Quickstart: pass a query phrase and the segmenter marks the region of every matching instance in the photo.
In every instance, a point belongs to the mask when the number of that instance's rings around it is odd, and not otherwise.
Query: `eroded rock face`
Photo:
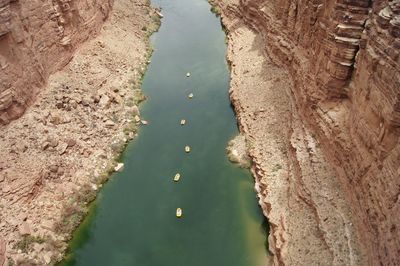
[[[74,1],[80,5],[79,12],[87,15],[92,13],[94,21],[80,20],[70,42],[76,45],[76,38],[83,38],[86,31],[90,40],[81,43],[66,66],[50,75],[45,85],[41,87],[33,104],[27,109],[22,117],[0,127],[0,265],[51,265],[62,259],[70,235],[88,210],[88,203],[95,198],[96,192],[108,178],[111,169],[116,166],[115,159],[129,140],[134,138],[141,119],[137,104],[145,99],[140,90],[140,80],[146,68],[149,54],[148,43],[149,35],[157,29],[159,24],[155,9],[151,8],[147,0],[120,0],[113,3],[112,11],[103,25],[98,21],[100,10],[93,10],[93,5],[100,7],[103,1],[82,1]],[[54,41],[54,45],[39,53],[35,60],[47,68],[46,75],[62,60],[69,60],[74,45],[65,50]],[[28,77],[33,85],[37,73],[33,66],[27,65],[25,74],[32,70],[32,76],[20,76],[15,80],[1,72],[0,77],[9,79],[14,84],[28,84]],[[10,89],[13,99],[10,106],[14,106],[15,90]],[[18,56],[26,56],[26,50],[18,50]],[[58,54],[48,54],[51,49],[62,51]],[[21,10],[33,4],[26,1],[26,5],[21,5]],[[97,36],[91,35],[102,25]],[[136,115],[140,121],[135,123],[132,118]],[[45,27],[47,20],[43,19],[41,28]],[[4,51],[13,51],[12,47],[5,47]],[[5,71],[17,69],[10,65]],[[31,24],[32,30],[41,31],[35,26]],[[15,61],[16,66],[21,67],[21,61]],[[31,91],[21,89],[21,93],[30,93]],[[33,59],[29,58],[27,64],[31,64]],[[3,117],[11,113],[2,112]],[[83,2],[89,4],[83,7]],[[32,2],[46,2],[37,0]]]
[[[293,105],[299,113],[302,122],[309,127],[319,142],[327,160],[335,171],[336,176],[343,187],[347,204],[350,208],[364,251],[363,265],[400,265],[400,144],[399,140],[400,112],[400,0],[389,1],[381,0],[374,1],[360,0],[314,0],[310,1],[288,0],[275,1],[259,0],[217,1],[224,15],[240,18],[262,38],[265,50],[273,62],[287,70],[293,82]],[[284,250],[279,247],[275,250],[278,258],[285,257]],[[281,242],[277,235],[271,234],[275,243]],[[270,205],[268,212],[275,207]],[[283,260],[279,260],[283,264],[288,264]],[[285,224],[279,226],[281,231]]]
[[[33,102],[36,95],[47,79],[50,74],[60,69],[71,60],[73,52],[80,43],[97,33],[110,10],[113,0],[104,0],[100,1],[92,0],[85,1],[81,0],[46,0],[42,1],[22,0],[0,0],[0,124],[6,124],[10,121],[22,115],[26,108]]]

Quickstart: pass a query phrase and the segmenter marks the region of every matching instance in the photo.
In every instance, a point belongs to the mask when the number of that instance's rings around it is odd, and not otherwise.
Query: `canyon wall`
[[[64,257],[71,234],[90,210],[90,202],[94,200],[99,190],[115,170],[119,156],[128,142],[136,136],[141,120],[138,104],[145,99],[140,89],[141,80],[150,56],[149,36],[159,28],[161,14],[150,6],[149,0],[120,0],[116,1],[100,0],[36,0],[0,1],[0,60],[2,68],[0,75],[0,124],[11,122],[0,126],[0,266],[11,265],[54,265]]]
[[[26,108],[33,103],[36,95],[47,80],[50,74],[60,69],[70,61],[74,51],[79,44],[96,34],[109,13],[113,0],[45,0],[41,1],[23,0],[0,0],[0,65],[1,69],[0,76],[0,124],[5,124],[22,115]]]
[[[263,41],[263,49],[275,64],[287,70],[293,84],[292,94],[293,104],[298,112],[303,123],[309,127],[320,145],[324,155],[334,171],[342,187],[364,250],[362,265],[400,265],[400,127],[400,0],[384,0],[371,1],[365,0],[283,0],[279,1],[257,0],[246,0],[232,1],[215,1],[222,10],[223,16],[237,17],[255,31]],[[274,253],[278,258],[284,256],[283,251],[275,248]],[[272,231],[275,243],[280,241]],[[280,264],[287,264],[282,260],[274,260]],[[269,206],[267,214],[275,207]],[[353,261],[353,265],[360,264]]]

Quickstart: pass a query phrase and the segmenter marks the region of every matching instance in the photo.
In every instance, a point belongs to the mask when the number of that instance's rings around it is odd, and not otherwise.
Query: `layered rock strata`
[[[276,264],[283,265],[400,265],[400,259],[400,164],[399,119],[400,93],[399,24],[400,16],[398,0],[386,1],[319,0],[302,2],[295,0],[272,1],[260,0],[220,0],[214,2],[220,7],[225,25],[230,33],[230,50],[233,69],[231,89],[234,104],[248,141],[258,143],[249,151],[255,163],[254,169],[261,203],[271,223],[270,247],[274,254]],[[241,43],[243,33],[238,33],[245,26],[252,29],[259,41],[248,43],[248,52],[253,52],[258,46],[260,56],[244,65],[245,55],[238,56],[246,46],[235,48],[235,43]],[[274,152],[274,144],[267,138],[278,139],[287,162],[281,166],[286,175],[271,176],[276,170],[268,161],[280,153]],[[288,75],[274,82],[288,79],[292,85],[276,86],[275,93],[288,100],[279,104],[274,103],[275,94],[268,94],[271,86],[275,87],[273,78],[276,66]],[[274,121],[273,114],[278,112],[283,104],[290,114],[286,120],[283,114]],[[246,81],[245,75],[264,78],[270,83]],[[264,110],[272,109],[265,116],[260,118],[265,111],[251,109],[256,102]],[[266,63],[257,69],[257,61],[264,57]],[[285,125],[290,129],[275,130],[277,124]],[[250,86],[255,87],[253,98],[248,91]],[[243,67],[242,73],[234,73],[239,66]],[[261,127],[263,120],[272,125]],[[256,123],[261,128],[251,130]]]
[[[88,210],[88,205],[116,165],[115,160],[127,142],[136,135],[135,131],[141,120],[137,105],[139,101],[144,99],[140,91],[140,80],[145,70],[150,52],[147,41],[150,34],[157,28],[158,18],[155,10],[151,8],[147,0],[121,0],[114,3],[112,11],[96,37],[80,45],[71,58],[72,50],[49,55],[47,59],[60,66],[70,61],[63,69],[51,75],[45,86],[41,88],[33,105],[28,108],[23,116],[0,128],[0,265],[47,265],[61,259],[71,232],[79,223],[83,216]],[[101,1],[75,1],[75,4],[83,5],[78,11],[95,12],[90,7],[90,3],[102,6]],[[47,19],[40,20],[41,16],[33,16],[37,23],[48,24]],[[22,8],[29,7],[35,3],[39,6],[44,1],[32,1]],[[79,21],[75,35],[85,34],[85,26],[78,32]],[[37,74],[28,66],[26,72],[32,71],[32,78]],[[37,57],[32,59],[39,62],[46,59]],[[75,37],[71,36],[71,43],[76,43]],[[20,82],[28,82],[21,75]],[[47,49],[56,49],[57,43]],[[97,33],[93,27],[90,34]],[[10,47],[2,51],[13,51]],[[54,66],[47,68],[46,73]],[[29,90],[23,92],[30,94]]]
[[[71,60],[74,50],[84,41],[97,34],[109,13],[113,0],[105,0],[99,1],[91,0],[87,1],[79,0],[47,0],[43,1],[21,0],[0,0],[0,124],[4,124],[22,115],[26,108],[34,102],[35,97],[50,75],[64,66]]]

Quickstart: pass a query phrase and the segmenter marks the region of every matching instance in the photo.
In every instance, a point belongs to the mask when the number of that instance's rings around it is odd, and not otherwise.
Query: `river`
[[[248,171],[239,168],[228,161],[225,149],[228,141],[238,133],[236,121],[228,96],[229,82],[229,69],[225,58],[226,52],[225,34],[218,19],[210,10],[210,6],[206,0],[154,0],[153,5],[162,7],[163,18],[161,28],[151,39],[154,50],[149,67],[145,75],[142,88],[148,99],[141,107],[142,117],[150,123],[140,128],[139,137],[129,144],[122,157],[125,167],[123,172],[115,174],[101,191],[89,215],[75,233],[70,245],[69,256],[59,265],[100,266],[122,266],[126,265],[151,266],[257,266],[266,264],[266,230],[263,217],[257,202],[253,179]],[[183,217],[179,219],[174,215],[177,207],[183,208]],[[173,182],[173,176],[179,172],[181,176],[180,182]],[[190,154],[183,151],[187,144],[192,148]],[[180,119],[186,119],[186,125],[180,126]],[[187,97],[190,93],[194,94],[193,100]],[[186,76],[187,71],[191,73],[190,77]]]

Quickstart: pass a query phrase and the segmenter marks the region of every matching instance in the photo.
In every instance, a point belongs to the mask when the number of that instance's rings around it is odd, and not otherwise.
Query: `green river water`
[[[229,80],[229,71],[225,56],[226,52],[225,36],[219,20],[210,10],[210,6],[206,0],[154,0],[152,4],[162,7],[163,18],[161,28],[151,39],[154,50],[149,67],[143,80],[143,89],[148,99],[141,107],[142,118],[149,121],[149,125],[141,127],[139,137],[129,144],[122,157],[125,167],[123,172],[115,174],[101,191],[88,217],[75,233],[70,245],[70,253],[60,265],[101,266],[257,266],[266,264],[266,230],[263,217],[257,202],[253,180],[249,172],[239,168],[228,161],[225,149],[228,141],[238,133],[236,121],[228,96]],[[183,208],[183,218],[179,219],[174,216],[177,207]],[[176,172],[181,173],[181,180],[175,184],[172,179]],[[189,154],[183,150],[187,144],[193,149]],[[180,125],[181,118],[188,120],[185,126]],[[188,93],[194,93],[194,99],[188,99]],[[186,72],[192,75],[187,79]]]

